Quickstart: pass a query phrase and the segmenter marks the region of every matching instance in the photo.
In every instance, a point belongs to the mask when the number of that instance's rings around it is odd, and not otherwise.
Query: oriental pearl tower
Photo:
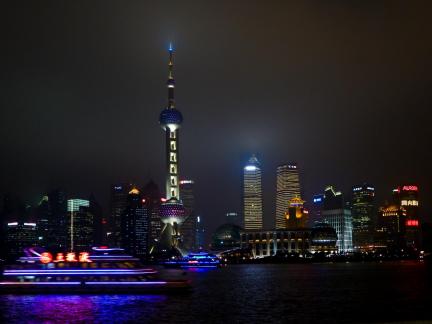
[[[166,139],[165,145],[166,151],[166,200],[162,204],[160,208],[160,217],[164,225],[162,232],[169,231],[171,238],[171,246],[175,248],[179,248],[180,238],[180,226],[183,222],[185,218],[185,210],[180,199],[179,184],[179,130],[183,120],[183,116],[179,110],[175,108],[174,92],[175,86],[175,81],[173,75],[173,59],[174,53],[172,45],[170,43],[169,52],[168,75],[167,85],[168,91],[168,103],[166,108],[160,113],[159,122],[165,133]]]

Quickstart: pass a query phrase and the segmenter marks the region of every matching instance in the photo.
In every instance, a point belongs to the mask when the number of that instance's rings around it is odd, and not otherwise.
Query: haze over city
[[[429,149],[431,96],[429,90],[432,49],[429,40],[431,29],[428,4],[415,2],[407,6],[390,2],[330,2],[276,3],[268,7],[249,1],[224,5],[198,2],[129,3],[105,2],[72,4],[67,2],[29,3],[24,9],[17,3],[9,3],[7,10],[2,11],[3,56],[2,65],[1,128],[3,155],[1,162],[1,192],[18,192],[35,204],[47,190],[62,186],[71,196],[87,196],[93,192],[108,213],[109,185],[126,180],[142,185],[151,178],[162,188],[164,179],[163,138],[157,121],[160,110],[165,106],[166,50],[172,40],[176,50],[176,101],[184,116],[181,144],[182,177],[195,179],[197,208],[210,230],[221,223],[226,211],[241,211],[241,169],[250,154],[257,153],[263,167],[265,224],[270,227],[274,218],[275,169],[278,164],[293,161],[299,164],[306,200],[323,191],[325,185],[333,184],[348,194],[353,185],[366,182],[375,184],[379,201],[387,199],[393,187],[400,183],[417,183],[421,189],[424,213],[431,214],[431,153]]]

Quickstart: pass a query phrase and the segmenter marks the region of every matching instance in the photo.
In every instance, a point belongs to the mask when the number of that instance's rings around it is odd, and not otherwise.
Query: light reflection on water
[[[432,320],[431,276],[424,264],[413,262],[388,262],[382,263],[254,265],[229,266],[214,270],[210,269],[188,269],[182,277],[192,279],[194,288],[191,293],[174,295],[80,295],[0,296],[0,323],[37,323],[76,322],[103,323],[120,322],[163,323],[167,322],[220,323],[262,322],[283,323],[293,320],[304,322],[334,323],[365,322],[384,322],[408,320]],[[165,275],[170,276],[176,274],[166,270]]]

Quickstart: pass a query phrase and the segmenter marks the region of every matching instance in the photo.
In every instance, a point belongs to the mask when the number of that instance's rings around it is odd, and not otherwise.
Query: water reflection
[[[132,321],[138,313],[145,316],[146,314],[151,315],[158,309],[157,304],[165,302],[167,297],[163,295],[62,295],[7,295],[0,298],[7,312],[4,313],[2,322],[27,322],[31,321],[48,323],[65,322],[73,323],[82,322],[91,322],[95,323],[119,321]]]

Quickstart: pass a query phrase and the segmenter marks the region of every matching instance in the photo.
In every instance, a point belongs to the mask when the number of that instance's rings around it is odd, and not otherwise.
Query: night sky
[[[390,196],[391,189],[401,183],[420,185],[423,214],[430,221],[432,206],[431,106],[432,102],[432,3],[428,1],[315,1],[296,2],[206,1],[46,1],[12,2],[1,8],[0,135],[1,141],[0,192],[18,192],[31,203],[36,203],[47,190],[62,187],[73,197],[86,197],[93,192],[108,214],[110,184],[127,180],[142,185],[153,178],[164,191],[164,134],[158,123],[158,115],[167,103],[166,79],[169,41],[174,42],[175,51],[176,106],[183,113],[184,121],[180,136],[181,177],[195,179],[198,210],[210,232],[224,221],[224,212],[241,210],[241,167],[250,154],[257,153],[263,168],[265,225],[270,228],[274,219],[276,166],[284,162],[297,161],[301,170],[301,179],[306,201],[330,183],[348,194],[352,185],[368,182],[376,186],[379,203]]]

